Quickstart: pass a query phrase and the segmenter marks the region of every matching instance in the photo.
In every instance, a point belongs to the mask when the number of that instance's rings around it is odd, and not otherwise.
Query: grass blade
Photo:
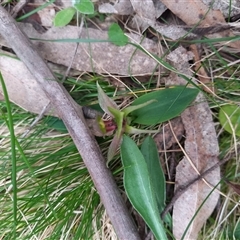
[[[5,119],[10,132],[11,148],[12,169],[12,174],[11,179],[12,183],[13,199],[13,235],[14,239],[16,239],[17,219],[17,184],[16,180],[17,176],[17,172],[16,167],[17,169],[16,158],[15,139],[15,135],[14,131],[13,120],[12,116],[10,103],[8,95],[6,86],[3,78],[1,72],[0,73],[0,81],[2,86],[3,94],[5,99],[7,112],[8,119]]]

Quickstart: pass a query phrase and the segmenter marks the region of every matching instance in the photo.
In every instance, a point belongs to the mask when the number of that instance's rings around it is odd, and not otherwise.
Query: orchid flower
[[[103,111],[108,114],[111,118],[111,119],[106,121],[101,118],[99,119],[98,120],[99,127],[103,133],[104,134],[110,131],[116,130],[115,134],[109,147],[108,153],[107,156],[107,165],[108,165],[110,161],[111,161],[120,145],[121,145],[122,137],[124,133],[130,134],[151,133],[155,133],[158,131],[152,130],[146,130],[140,129],[130,126],[131,120],[128,116],[131,112],[140,108],[144,107],[157,100],[152,100],[148,101],[145,103],[134,106],[130,106],[122,110],[120,110],[116,103],[110,98],[107,96],[98,83],[97,82],[98,98],[99,104]]]

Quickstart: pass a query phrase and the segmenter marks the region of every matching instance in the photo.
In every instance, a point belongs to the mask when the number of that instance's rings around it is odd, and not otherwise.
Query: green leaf
[[[70,7],[65,9],[64,9],[58,12],[55,17],[54,20],[54,26],[58,27],[62,27],[67,25],[72,19],[75,14],[76,10],[72,7]]]
[[[177,116],[189,106],[191,102],[195,99],[199,91],[198,89],[188,88],[181,86],[172,88],[168,88],[145,94],[134,101],[132,105],[136,105],[144,103],[151,100],[156,100],[156,102],[151,103],[144,107],[136,110],[131,113],[131,117],[135,118],[133,122],[147,125],[151,125],[159,123],[164,122]]]
[[[160,213],[162,212],[165,206],[166,196],[166,191],[165,176],[162,168],[160,164],[160,161],[158,151],[155,143],[153,139],[149,136],[144,140],[144,141],[141,147],[141,151],[144,157],[147,164],[148,169],[153,187],[154,194],[155,194],[158,206],[159,212]]]
[[[103,111],[109,115],[110,116],[114,117],[112,113],[109,111],[109,107],[113,108],[114,109],[118,109],[118,106],[117,105],[112,99],[108,97],[102,89],[101,87],[98,83],[97,81],[98,100],[99,104]]]
[[[133,106],[130,106],[126,108],[123,110],[124,114],[125,117],[131,113],[131,112],[144,107],[150,104],[151,103],[157,101],[155,100],[151,100],[146,102],[145,103]]]
[[[148,170],[150,175],[154,193],[156,197],[157,202],[159,211],[161,213],[165,206],[166,196],[165,176],[160,164],[160,161],[158,151],[155,143],[153,139],[149,136],[144,140],[144,141],[141,147],[141,151],[144,157],[147,164]]]
[[[158,211],[157,204],[154,192],[150,181],[150,177],[147,165],[143,156],[141,152],[135,143],[130,137],[124,136],[123,141],[121,147],[121,155],[122,161],[124,168],[124,186],[128,197],[133,206],[143,218],[157,239],[162,240],[168,240]]]
[[[154,193],[155,193],[159,214],[161,214],[165,207],[166,195],[166,185],[165,176],[162,168],[161,165],[157,148],[155,142],[152,138],[152,137],[148,136],[144,141],[141,147],[141,151],[144,157],[148,167],[148,170],[150,175]],[[164,222],[167,223],[170,228],[172,228],[172,220],[170,214],[167,214],[164,219]]]
[[[128,38],[124,33],[118,24],[114,23],[110,26],[110,27],[108,31],[108,37],[110,41],[114,44],[118,46],[123,46],[127,44],[128,42]]]
[[[224,129],[228,132],[232,134],[234,133],[235,135],[240,136],[240,109],[238,105],[225,105],[220,109],[219,116],[219,120]]]
[[[94,6],[91,0],[78,0],[74,5],[74,6],[80,13],[85,14],[94,14]]]

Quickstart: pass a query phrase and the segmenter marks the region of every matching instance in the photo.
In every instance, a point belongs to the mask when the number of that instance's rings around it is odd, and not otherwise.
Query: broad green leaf
[[[131,112],[144,107],[150,104],[151,103],[155,102],[157,100],[151,100],[149,101],[138,105],[132,106],[130,106],[126,108],[123,110],[125,118],[130,112],[131,114]]]
[[[144,141],[141,147],[141,151],[144,157],[147,164],[149,173],[150,175],[153,188],[153,190],[156,196],[157,206],[158,206],[159,214],[161,214],[165,207],[166,195],[166,191],[165,176],[162,168],[160,162],[158,151],[155,143],[153,139],[149,136]],[[170,228],[172,228],[172,222],[171,215],[168,213],[164,218],[164,222],[167,223]]]
[[[94,6],[91,0],[79,0],[75,1],[74,7],[81,13],[84,14],[94,14]]]
[[[144,107],[136,110],[131,113],[131,116],[135,118],[133,122],[147,125],[151,125],[159,123],[164,122],[179,115],[183,111],[185,110],[196,97],[199,91],[198,89],[188,88],[181,86],[172,88],[168,88],[145,94],[134,101],[132,105],[136,105],[144,103],[151,100],[156,100],[156,102],[151,103]]]
[[[240,136],[240,109],[238,105],[226,105],[222,107],[221,108],[219,114],[219,120],[224,129],[228,132],[232,134],[234,133],[235,135]]]
[[[144,157],[147,164],[148,169],[150,176],[153,188],[154,193],[156,197],[158,208],[160,214],[162,212],[165,206],[166,196],[166,191],[165,176],[161,166],[158,151],[156,145],[153,139],[149,136],[144,140],[144,141],[141,147],[141,151]]]
[[[150,180],[151,179],[149,173],[147,165],[143,156],[141,152],[135,143],[130,137],[124,136],[123,141],[121,147],[121,155],[122,161],[124,168],[124,186],[128,197],[133,206],[143,218],[155,236],[159,240],[167,240],[167,238],[159,213],[155,196]]]
[[[75,14],[76,10],[72,7],[68,7],[70,8],[66,8],[62,10],[57,13],[54,19],[54,26],[58,27],[62,27],[67,25],[72,19]]]
[[[116,103],[110,98],[107,96],[98,83],[97,81],[98,100],[99,104],[103,111],[109,115],[110,116],[114,117],[110,111],[109,112],[109,107],[116,109],[118,109],[118,107]]]
[[[111,25],[108,31],[108,37],[110,41],[114,44],[118,46],[123,46],[127,44],[128,42],[128,38],[124,33],[118,24],[115,23]]]

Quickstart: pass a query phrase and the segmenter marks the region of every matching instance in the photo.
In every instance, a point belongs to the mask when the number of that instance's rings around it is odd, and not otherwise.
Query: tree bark
[[[44,61],[40,56],[27,37],[21,32],[16,23],[3,7],[0,6],[0,32],[18,56],[27,67],[35,78],[41,88],[43,89],[66,126],[90,174],[103,203],[108,215],[110,218],[119,239],[126,240],[139,240],[140,238],[135,225],[132,220],[110,171],[107,169],[105,160],[95,139],[92,135],[87,126],[81,110],[65,89],[54,76]]]

